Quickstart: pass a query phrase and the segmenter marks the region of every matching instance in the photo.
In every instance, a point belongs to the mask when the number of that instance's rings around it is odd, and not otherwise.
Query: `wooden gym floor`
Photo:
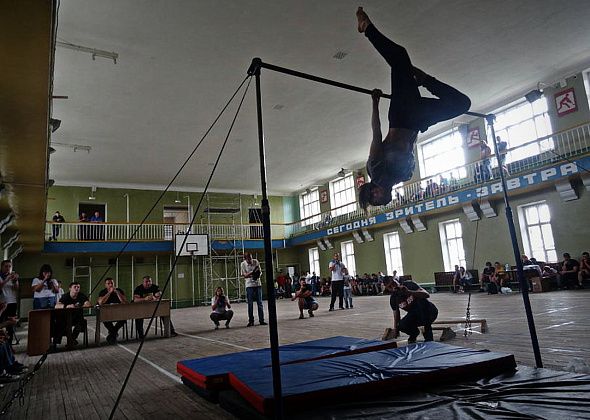
[[[268,347],[268,327],[258,326],[247,328],[246,303],[233,304],[235,315],[230,329],[213,330],[208,307],[188,308],[173,311],[172,318],[179,336],[165,340],[150,333],[124,394],[115,419],[161,419],[171,415],[175,418],[217,419],[234,418],[218,406],[203,400],[181,383],[176,371],[176,362],[180,360]],[[122,342],[118,345],[97,348],[92,345],[95,319],[89,318],[91,348],[51,354],[27,387],[22,407],[16,400],[6,418],[19,419],[60,418],[89,420],[108,418],[138,344],[134,341]],[[582,359],[590,365],[590,333],[586,323],[590,307],[590,290],[530,294],[543,359],[544,367],[561,370],[574,358]],[[385,328],[390,326],[392,318],[388,296],[354,297],[354,309],[328,312],[328,298],[320,298],[320,308],[313,319],[299,320],[295,303],[287,300],[277,301],[280,343],[285,344],[338,335],[345,335],[375,339],[380,338]],[[481,335],[477,330],[465,339],[459,325],[454,326],[458,336],[448,344],[513,353],[519,364],[534,366],[534,358],[521,294],[490,295],[474,292],[471,301],[471,318],[487,318],[489,332]],[[465,314],[468,296],[464,294],[438,293],[432,295],[432,301],[439,307],[439,319],[462,318]],[[39,357],[26,357],[26,325],[18,333],[22,343],[16,347],[17,360],[32,368]],[[18,384],[7,384],[0,392],[3,407]]]

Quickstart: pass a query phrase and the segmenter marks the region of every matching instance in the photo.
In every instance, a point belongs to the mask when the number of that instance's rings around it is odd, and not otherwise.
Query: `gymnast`
[[[382,135],[379,114],[379,102],[382,91],[375,89],[372,94],[372,128],[373,134],[367,166],[367,172],[371,178],[371,182],[366,183],[359,188],[359,204],[366,211],[369,204],[375,206],[388,204],[392,199],[392,187],[396,184],[410,179],[415,166],[413,147],[419,131],[424,132],[432,125],[455,117],[468,111],[471,103],[468,97],[454,88],[437,80],[412,65],[406,49],[388,39],[376,29],[363,9],[359,7],[356,13],[358,21],[358,31],[364,34],[391,67],[391,99],[388,115],[389,129],[384,139]],[[439,99],[421,97],[418,86],[423,86]]]

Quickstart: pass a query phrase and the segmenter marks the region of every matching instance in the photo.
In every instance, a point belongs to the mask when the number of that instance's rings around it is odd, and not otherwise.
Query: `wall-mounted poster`
[[[320,201],[321,203],[325,203],[328,202],[328,191],[326,190],[321,190],[320,193]]]
[[[573,87],[569,89],[555,94],[555,101],[557,113],[558,116],[561,117],[572,112],[578,111]]]
[[[470,130],[469,129],[467,140],[467,146],[470,147],[474,147],[479,145],[481,140],[480,135],[480,131],[479,127],[476,127]]]

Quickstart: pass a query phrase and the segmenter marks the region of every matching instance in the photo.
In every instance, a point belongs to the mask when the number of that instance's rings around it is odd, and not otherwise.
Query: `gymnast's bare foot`
[[[366,28],[371,24],[371,22],[368,16],[364,11],[362,7],[358,7],[356,14],[358,22],[358,31],[361,33],[365,32]]]

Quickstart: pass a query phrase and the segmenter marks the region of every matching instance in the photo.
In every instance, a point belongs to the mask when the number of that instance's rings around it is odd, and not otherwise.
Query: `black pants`
[[[340,281],[332,281],[331,284],[331,296],[330,309],[333,309],[337,296],[339,299],[339,308],[343,308],[344,307],[343,296],[343,291],[344,281],[342,280]]]
[[[114,324],[113,322],[104,322],[103,325],[105,326],[109,333],[110,334],[107,335],[116,337],[118,335],[118,331],[126,324],[126,321],[118,321]]]
[[[230,322],[233,316],[233,312],[232,310],[228,310],[223,313],[212,312],[210,315],[211,320],[213,321],[216,326],[218,326],[220,320],[224,320],[226,321],[225,325],[229,325]]]
[[[414,78],[414,71],[407,51],[401,46],[388,39],[376,29],[371,23],[366,29],[365,34],[369,40],[391,67],[391,92],[392,96],[388,115],[390,128],[405,128],[426,131],[428,127],[442,121],[451,119],[468,111],[471,105],[469,98],[458,90],[429,76],[425,80],[423,84],[425,88],[439,99],[421,97],[416,80]]]
[[[409,337],[408,341],[411,342],[415,341],[420,332],[418,326],[424,326],[424,341],[433,341],[433,334],[431,325],[436,319],[438,315],[438,310],[434,304],[424,298],[415,303],[416,306],[409,311],[399,322],[399,330],[407,334]]]
[[[17,314],[17,303],[8,303],[5,309],[0,316],[0,322],[4,322],[10,317],[15,317]],[[9,342],[11,345],[14,338],[15,332],[15,327],[11,325],[12,326],[5,327],[8,335]]]

